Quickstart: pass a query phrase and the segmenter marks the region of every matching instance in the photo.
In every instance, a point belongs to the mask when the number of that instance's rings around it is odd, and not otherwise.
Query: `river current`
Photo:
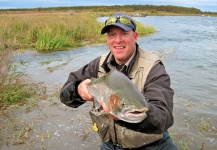
[[[217,17],[203,16],[148,16],[146,17],[134,17],[135,20],[140,22],[145,25],[149,25],[154,26],[157,30],[157,32],[149,36],[139,37],[138,44],[143,48],[147,50],[152,51],[161,56],[167,71],[171,78],[171,85],[175,92],[174,101],[174,124],[170,131],[172,136],[177,142],[181,150],[187,142],[191,148],[201,148],[205,147],[209,149],[215,149],[217,145],[217,63]],[[102,45],[88,46],[65,51],[62,51],[45,54],[30,51],[20,54],[16,54],[15,58],[29,63],[28,64],[27,72],[31,75],[33,80],[47,84],[57,84],[61,87],[67,79],[69,73],[76,70],[96,57],[109,51],[106,44],[100,44]],[[98,18],[99,21],[103,21],[107,18],[106,17]]]

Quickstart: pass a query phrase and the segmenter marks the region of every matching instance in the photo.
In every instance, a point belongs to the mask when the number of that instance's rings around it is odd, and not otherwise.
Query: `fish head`
[[[108,107],[110,111],[114,111],[119,109],[121,106],[121,101],[116,95],[112,94],[109,99]]]
[[[108,107],[109,113],[110,116],[114,116],[114,118],[118,118],[117,119],[132,123],[136,123],[140,122],[146,118],[147,116],[146,111],[148,110],[147,107],[144,107],[138,106],[135,104],[129,104],[128,101],[124,100],[125,99],[120,99],[118,96],[113,94],[113,95],[110,96]]]

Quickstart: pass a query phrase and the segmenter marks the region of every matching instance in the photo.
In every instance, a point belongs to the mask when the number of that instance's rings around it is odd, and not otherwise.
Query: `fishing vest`
[[[114,145],[115,144],[119,144],[120,145],[124,148],[138,148],[154,142],[161,139],[163,136],[163,134],[148,134],[132,130],[114,123],[114,120],[107,116],[107,115],[99,113],[100,110],[96,110],[93,108],[94,109],[90,111],[90,115],[93,123],[93,128],[99,135],[102,140],[102,141],[107,142],[112,141]],[[130,72],[129,77],[131,80],[142,93],[147,76],[149,73],[152,67],[156,65],[157,63],[161,61],[159,57],[156,55],[148,51],[143,50],[139,47],[136,60]],[[100,77],[106,75],[106,74],[105,70],[101,67],[106,58],[107,54],[102,56],[100,60],[99,67],[98,77]]]

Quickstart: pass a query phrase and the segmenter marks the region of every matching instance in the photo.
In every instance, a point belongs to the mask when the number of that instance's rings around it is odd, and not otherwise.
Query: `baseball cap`
[[[119,12],[118,12],[114,14],[109,18],[105,21],[105,26],[102,28],[101,33],[101,34],[105,34],[108,30],[110,26],[116,26],[121,28],[126,31],[130,31],[131,30],[135,31],[136,29],[136,24],[134,20],[129,16],[123,13]]]

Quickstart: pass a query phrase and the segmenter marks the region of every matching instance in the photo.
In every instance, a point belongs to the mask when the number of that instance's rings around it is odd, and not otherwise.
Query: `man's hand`
[[[87,79],[83,81],[78,85],[78,93],[82,98],[83,99],[87,101],[93,101],[94,99],[94,98],[91,94],[89,89],[89,85],[91,81],[90,79]]]

